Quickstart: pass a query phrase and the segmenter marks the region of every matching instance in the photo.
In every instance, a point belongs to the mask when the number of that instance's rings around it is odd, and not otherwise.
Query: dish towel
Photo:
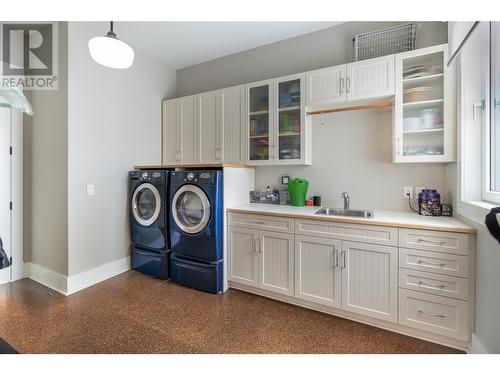
[[[3,243],[0,237],[0,269],[2,269],[10,266],[10,262],[8,257],[3,248]]]
[[[500,207],[496,207],[492,209],[491,209],[489,213],[487,214],[485,219],[485,223],[488,229],[491,234],[499,243],[500,245]]]

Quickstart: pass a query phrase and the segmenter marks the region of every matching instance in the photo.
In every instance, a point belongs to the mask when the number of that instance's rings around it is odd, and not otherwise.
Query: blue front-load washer
[[[171,204],[170,227],[170,238],[172,255],[171,270],[171,279],[180,284],[208,292],[217,293],[222,291],[223,212],[222,171],[218,170],[208,170],[190,171],[171,171],[170,200]]]
[[[150,275],[166,279],[169,277],[169,262],[170,254],[169,231],[169,183],[170,170],[136,171],[129,172],[129,202],[131,245],[131,267],[136,270]]]

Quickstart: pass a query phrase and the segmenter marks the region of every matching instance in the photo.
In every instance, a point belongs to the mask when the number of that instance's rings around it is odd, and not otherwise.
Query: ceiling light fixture
[[[89,40],[88,45],[91,56],[96,62],[104,66],[116,69],[127,69],[132,65],[134,58],[134,50],[126,43],[118,39],[116,35],[113,31],[113,21],[110,22],[110,30],[105,37],[95,37]]]

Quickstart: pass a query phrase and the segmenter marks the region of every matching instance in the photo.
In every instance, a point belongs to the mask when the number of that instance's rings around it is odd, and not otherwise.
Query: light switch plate
[[[86,186],[86,190],[87,196],[93,196],[95,193],[95,188],[93,184],[87,184]]]

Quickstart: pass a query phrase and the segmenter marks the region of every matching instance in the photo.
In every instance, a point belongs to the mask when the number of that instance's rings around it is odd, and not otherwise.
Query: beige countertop
[[[232,163],[216,163],[212,164],[163,164],[141,165],[134,165],[134,168],[140,170],[154,170],[158,169],[181,168],[255,168],[255,166],[248,165],[244,164]]]
[[[472,234],[476,234],[476,229],[452,217],[436,217],[422,216],[415,213],[402,211],[374,210],[374,218],[356,218],[336,216],[318,215],[314,215],[321,207],[298,207],[277,205],[249,203],[239,206],[228,208],[228,211],[241,213],[309,219],[324,221],[344,222],[346,223],[376,225],[404,228],[431,230],[462,233]]]

